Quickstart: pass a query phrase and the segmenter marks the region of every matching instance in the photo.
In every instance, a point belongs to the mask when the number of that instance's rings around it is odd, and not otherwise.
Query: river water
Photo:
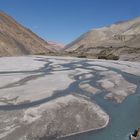
[[[120,74],[128,81],[137,85],[137,89],[135,94],[128,97],[120,104],[110,101],[104,99],[103,97],[105,93],[103,92],[92,97],[91,95],[91,100],[93,99],[100,106],[109,114],[110,118],[110,122],[108,126],[106,128],[99,130],[89,132],[63,138],[59,139],[62,140],[129,140],[128,135],[129,137],[130,132],[134,131],[135,128],[140,127],[140,76],[137,76],[126,73],[119,70],[118,69],[108,68],[109,69],[116,72]],[[64,96],[70,93],[71,92],[75,92],[88,95],[88,93],[83,93],[83,91],[78,87],[79,83],[83,81],[79,79],[80,74],[79,76],[74,76],[75,82],[70,85],[67,89],[62,92],[61,90],[60,93],[62,94],[55,94],[52,97],[29,103],[19,105],[11,106],[0,106],[0,110],[12,110],[28,108],[38,105],[42,104],[58,97]],[[97,73],[93,76],[95,77],[88,80],[90,80],[90,84],[94,86],[95,87],[100,88],[102,87],[96,87],[99,85],[94,85],[98,79],[102,79],[103,78],[99,76],[97,71]],[[48,74],[49,72],[53,70],[54,69],[49,68],[49,64],[46,64],[44,68],[40,69],[39,72],[43,72],[41,76]],[[71,69],[75,69],[76,65],[80,63],[78,62],[75,63],[67,64],[62,65],[62,66],[71,70]],[[82,66],[79,68],[83,68],[87,67],[87,70],[90,65],[85,61],[81,61]]]
[[[93,131],[76,135],[63,138],[59,139],[62,140],[128,140],[130,132],[132,132],[138,127],[140,127],[140,77],[125,73],[115,69],[113,70],[116,71],[121,74],[126,80],[137,85],[137,87],[136,94],[130,96],[126,98],[124,102],[120,104],[118,104],[114,102],[108,101],[103,99],[104,93],[94,96],[94,100],[96,100],[97,104],[101,106],[109,115],[110,117],[110,121],[109,125],[105,128],[101,130]]]

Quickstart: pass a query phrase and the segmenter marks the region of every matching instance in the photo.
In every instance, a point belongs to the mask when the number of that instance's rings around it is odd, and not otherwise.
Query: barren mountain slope
[[[110,26],[96,29],[91,30],[88,32],[84,34],[77,39],[71,43],[67,45],[67,47],[66,51],[69,52],[78,53],[76,54],[81,55],[98,58],[106,58],[111,55],[112,56],[119,56],[120,59],[127,60],[140,60],[140,17],[137,17],[137,18],[127,21],[115,23]],[[129,58],[128,56],[129,53]]]
[[[11,56],[16,55],[33,54],[44,54],[55,51],[55,47],[48,44],[47,42],[40,38],[30,30],[24,27],[15,21],[14,19],[2,12],[0,12],[0,56]]]

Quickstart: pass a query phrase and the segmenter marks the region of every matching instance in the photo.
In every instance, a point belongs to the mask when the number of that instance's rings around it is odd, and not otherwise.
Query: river
[[[59,139],[62,140],[128,140],[130,132],[132,132],[138,127],[140,127],[140,77],[122,72],[116,69],[111,69],[118,72],[122,74],[124,78],[130,82],[135,84],[137,85],[137,89],[135,94],[128,97],[120,104],[117,104],[117,103],[105,100],[101,97],[102,95],[103,97],[104,93],[94,96],[94,100],[96,100],[97,104],[101,106],[110,116],[110,121],[109,125],[105,128],[101,130],[88,132],[86,133],[78,134],[76,135],[63,138]]]

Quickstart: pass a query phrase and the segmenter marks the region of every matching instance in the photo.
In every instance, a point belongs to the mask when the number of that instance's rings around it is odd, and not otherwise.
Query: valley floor
[[[107,111],[100,106],[96,100],[96,97],[102,94],[101,98],[115,104],[122,104],[126,97],[135,93],[139,85],[132,82],[129,76],[133,76],[136,80],[140,79],[140,63],[137,62],[101,60],[95,60],[83,58],[64,57],[44,56],[23,56],[21,57],[4,57],[0,58],[0,129],[0,139],[5,140],[30,140],[53,139],[66,136],[88,131],[99,129],[106,127],[111,119]]]

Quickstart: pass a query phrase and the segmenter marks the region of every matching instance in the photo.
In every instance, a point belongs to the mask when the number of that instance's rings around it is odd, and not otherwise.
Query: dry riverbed
[[[0,139],[5,140],[36,140],[57,138],[84,132],[103,128],[107,126],[110,118],[106,111],[99,106],[94,97],[104,92],[103,98],[110,102],[121,103],[126,99],[126,97],[135,93],[137,86],[126,78],[129,74],[137,76],[140,76],[140,63],[117,61],[93,60],[68,57],[57,57],[35,56],[30,56],[24,57],[6,57],[0,58],[0,79]]]

